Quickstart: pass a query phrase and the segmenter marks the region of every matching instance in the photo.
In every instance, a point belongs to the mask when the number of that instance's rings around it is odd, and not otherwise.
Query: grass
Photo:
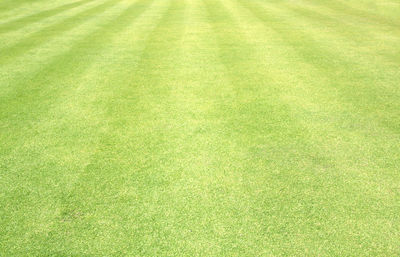
[[[0,256],[400,256],[400,2],[396,0],[298,0],[294,1],[254,0],[17,0],[0,0]]]

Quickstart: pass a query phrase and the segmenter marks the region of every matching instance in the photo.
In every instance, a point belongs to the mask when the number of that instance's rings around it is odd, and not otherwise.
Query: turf
[[[394,0],[83,0],[0,0],[0,256],[399,256],[400,250],[400,0]]]

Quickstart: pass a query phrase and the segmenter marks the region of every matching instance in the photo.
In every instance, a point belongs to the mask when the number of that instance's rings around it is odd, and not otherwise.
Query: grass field
[[[0,256],[400,256],[400,0],[43,0],[0,0]]]

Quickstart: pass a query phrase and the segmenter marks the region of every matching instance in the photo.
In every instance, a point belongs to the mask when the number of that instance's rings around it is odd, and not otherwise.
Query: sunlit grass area
[[[0,0],[0,256],[400,256],[400,0],[87,0]]]

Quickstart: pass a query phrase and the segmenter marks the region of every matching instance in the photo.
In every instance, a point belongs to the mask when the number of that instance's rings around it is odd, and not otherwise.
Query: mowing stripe
[[[210,24],[219,24],[214,27],[219,38],[222,53],[221,60],[226,63],[229,75],[239,94],[235,102],[240,109],[234,109],[228,117],[234,114],[240,114],[229,128],[236,132],[231,139],[242,139],[236,144],[243,149],[233,151],[245,153],[240,160],[244,163],[242,174],[243,185],[251,185],[253,190],[234,188],[242,196],[236,199],[249,199],[255,206],[247,206],[240,202],[235,203],[236,209],[229,209],[239,217],[236,224],[241,224],[245,227],[252,226],[254,234],[249,235],[249,242],[230,242],[230,244],[238,245],[238,249],[247,249],[246,254],[252,255],[251,250],[244,246],[256,242],[254,247],[258,246],[262,249],[267,249],[261,255],[277,254],[272,250],[282,246],[282,242],[292,242],[284,246],[284,255],[294,255],[296,250],[290,247],[291,243],[295,242],[305,248],[307,243],[314,240],[312,231],[302,222],[306,216],[313,212],[316,217],[324,217],[316,222],[321,222],[335,218],[335,213],[328,217],[325,211],[326,203],[332,201],[338,193],[345,196],[345,192],[340,192],[333,188],[334,184],[345,184],[335,168],[335,164],[328,158],[312,145],[308,134],[285,103],[279,96],[289,89],[268,74],[269,65],[263,63],[262,59],[263,55],[246,42],[255,36],[245,38],[238,30],[237,24],[221,4],[214,2],[206,2],[208,7]],[[310,195],[308,189],[297,191],[296,196],[290,196],[285,193],[286,188],[296,188],[296,185],[310,183],[307,181],[317,181],[321,187],[326,187],[325,193],[318,195]],[[302,227],[295,235],[284,232],[291,227]],[[269,159],[279,159],[280,166],[269,163]],[[240,228],[232,225],[227,227],[237,229],[236,234],[241,232]],[[299,209],[299,212],[292,212],[288,215],[287,210]],[[290,169],[290,163],[296,163],[296,168]],[[242,49],[249,49],[249,53],[240,51]],[[259,235],[267,236],[267,240],[257,236]],[[262,111],[257,107],[265,106]],[[245,102],[240,105],[239,99]],[[282,218],[287,221],[278,222]],[[284,207],[279,203],[285,202]],[[239,133],[246,130],[246,134]],[[262,202],[262,207],[257,204]],[[251,28],[250,25],[243,28]],[[231,157],[230,161],[236,159]]]
[[[305,201],[304,204],[312,202],[318,205],[317,209],[323,211],[327,203],[332,201],[339,195],[348,199],[348,201],[356,205],[366,201],[370,202],[370,207],[377,211],[372,213],[381,213],[390,224],[383,228],[379,233],[387,233],[390,229],[392,211],[380,205],[380,200],[385,193],[385,187],[396,187],[398,175],[392,172],[392,165],[396,163],[397,157],[393,148],[398,148],[395,142],[400,142],[398,136],[382,128],[377,128],[368,124],[369,120],[365,120],[365,124],[359,124],[367,128],[361,127],[361,138],[355,139],[353,132],[346,132],[342,120],[338,120],[337,124],[325,125],[329,120],[325,118],[320,124],[301,120],[305,118],[310,119],[309,115],[304,116],[304,106],[317,104],[319,102],[303,103],[316,93],[315,101],[320,101],[321,84],[323,85],[325,81],[318,82],[317,87],[315,92],[308,90],[307,94],[301,90],[297,89],[299,81],[305,80],[305,74],[307,74],[307,66],[302,72],[302,60],[299,60],[299,77],[291,79],[291,74],[283,73],[281,78],[277,77],[270,77],[266,74],[262,75],[260,81],[264,78],[271,78],[270,83],[273,84],[281,85],[284,98],[277,102],[287,102],[291,109],[291,117],[300,120],[298,124],[289,123],[288,128],[303,127],[303,131],[309,131],[305,134],[294,131],[283,138],[287,139],[291,139],[295,142],[299,142],[299,145],[292,145],[292,149],[297,149],[295,156],[285,156],[292,161],[298,160],[307,164],[304,171],[301,165],[296,166],[301,170],[301,174],[294,173],[283,177],[286,181],[279,183],[277,179],[273,184],[282,185],[289,183],[288,177],[294,178],[293,187],[298,183],[303,183],[308,180],[318,179],[321,186],[325,187],[324,195],[313,195],[317,201],[307,199],[307,192],[298,192],[303,197],[300,201]],[[209,16],[216,21],[227,27],[222,26],[219,33],[223,33],[221,37],[222,41],[227,40],[228,44],[225,43],[222,48],[226,49],[226,53],[235,56],[236,54],[231,49],[251,49],[251,45],[244,47],[235,46],[232,42],[238,42],[237,36],[241,33],[233,32],[230,34],[226,35],[227,32],[232,31],[235,26],[236,22],[230,19],[221,17],[221,10],[224,10],[223,6],[217,5],[214,12]],[[291,59],[281,67],[274,68],[277,64],[263,66],[260,62],[258,66],[271,69],[272,74],[278,74],[294,64],[293,59],[284,49],[279,50],[282,46],[283,42],[271,42],[270,48],[266,53],[258,52],[256,48],[250,52],[266,58],[266,60],[280,60],[283,56],[279,55],[273,56],[274,52],[285,54]],[[369,227],[371,221],[368,218],[376,219],[368,210],[360,210],[356,212],[349,210],[332,214],[330,217],[324,216],[324,213],[320,213],[316,216],[324,217],[325,222],[323,226],[330,227],[329,219],[343,219],[344,223],[349,217],[345,216],[349,214],[364,218],[358,220],[358,226]],[[341,131],[343,149],[326,149],[320,148],[327,142],[315,142],[314,136],[318,134],[322,139],[327,132],[340,129]],[[232,81],[240,81],[239,77],[246,78],[247,76],[238,72],[241,67],[245,67],[245,72],[257,70],[255,67],[246,67],[245,64],[248,59],[252,64],[251,55],[245,53],[245,56],[232,58],[223,55],[223,60],[228,60],[227,62],[232,68],[232,74],[240,76]],[[248,38],[255,38],[259,40],[265,35],[265,42],[276,37],[271,31],[261,29],[249,34]],[[297,240],[309,243],[315,241],[317,238],[307,238],[314,233],[311,232],[307,233],[301,232],[305,234],[296,235],[296,239],[292,238],[284,238],[290,242]],[[362,174],[353,173],[350,180],[348,173],[346,181],[341,178],[344,171],[350,172],[357,166],[365,172]],[[338,116],[338,107],[343,105],[333,102],[332,111],[327,117]],[[257,85],[261,83],[256,79],[254,83],[250,82],[258,77],[255,75],[250,76],[245,85]],[[372,164],[369,160],[373,159],[375,155],[385,155],[385,158]],[[310,114],[319,109],[320,115],[326,104],[322,102],[322,106],[309,110]],[[251,31],[255,24],[243,24],[244,31]],[[243,17],[243,20],[249,20],[239,9],[235,17]],[[296,106],[294,101],[295,97],[301,98],[303,96],[306,98]],[[334,91],[327,95],[321,99],[328,99],[335,95]],[[240,59],[239,66],[232,65],[232,60]],[[337,145],[336,139],[330,142],[327,146]],[[255,41],[252,43],[264,47],[264,43]],[[373,183],[376,191],[367,190]],[[367,168],[362,164],[369,161],[370,168]],[[301,156],[301,152],[310,153],[310,156]],[[263,22],[266,28],[271,28],[271,24]],[[337,185],[342,185],[338,187],[347,189],[344,191],[338,190]],[[289,204],[291,200],[283,200],[279,201]],[[285,101],[285,97],[289,97],[292,90],[293,96]],[[322,170],[321,176],[313,176]],[[337,228],[337,229],[346,230],[347,226]],[[250,120],[254,119],[255,115],[253,113],[249,119]],[[227,5],[231,5],[229,1],[222,1]],[[261,197],[259,201],[265,203],[265,199]],[[347,241],[355,240],[351,235]],[[296,254],[289,251],[285,253],[289,255]],[[270,95],[277,96],[280,94],[275,92]],[[269,138],[266,144],[274,142]],[[290,84],[290,80],[297,83],[293,85]],[[348,108],[347,112],[351,113],[354,111]],[[356,116],[353,122],[361,118]],[[376,135],[385,135],[378,139]],[[244,145],[250,141],[245,141],[240,145]],[[216,6],[214,2],[208,6]],[[262,144],[262,140],[258,139],[258,143]],[[282,145],[278,149],[286,149]],[[263,247],[264,248],[271,248],[272,245]],[[265,163],[264,170],[269,166]],[[333,236],[332,241],[338,241]],[[390,204],[394,204],[395,200],[393,199]],[[304,142],[298,138],[305,138]],[[315,212],[314,206],[310,207]],[[277,117],[285,117],[283,114]],[[285,170],[281,166],[280,171]],[[248,119],[242,123],[249,122]],[[278,131],[285,131],[283,128]],[[279,247],[276,244],[273,248]],[[275,103],[272,99],[270,103]],[[296,137],[291,138],[291,134]],[[358,149],[357,144],[361,144]],[[346,190],[352,188],[350,192]],[[236,53],[240,56],[241,52]],[[296,67],[290,67],[296,70]],[[262,92],[258,95],[264,95]],[[333,125],[338,127],[329,127]],[[381,132],[375,132],[376,129]],[[383,153],[392,153],[388,155]],[[389,142],[385,141],[390,138]],[[258,127],[257,131],[261,131]],[[280,163],[284,163],[283,159]],[[329,229],[325,232],[329,233]],[[343,237],[342,233],[339,237]],[[364,243],[361,239],[360,243]],[[289,245],[287,249],[291,249]],[[283,41],[287,40],[285,37]],[[309,86],[305,84],[306,88]],[[349,141],[352,143],[345,143]],[[341,153],[343,150],[345,154]],[[343,164],[347,162],[350,164]],[[249,95],[249,93],[243,95]]]
[[[173,54],[181,34],[176,24],[183,24],[180,17],[184,7],[180,1],[174,0],[164,12],[154,28],[150,32],[144,44],[137,64],[133,63],[131,73],[127,71],[115,78],[110,86],[114,85],[115,81],[120,81],[122,85],[126,85],[115,92],[111,89],[104,88],[107,93],[102,104],[105,108],[103,118],[109,121],[103,128],[95,152],[66,194],[69,197],[62,197],[63,210],[57,220],[58,226],[53,229],[58,231],[66,225],[61,221],[77,209],[89,215],[94,210],[101,212],[105,220],[112,223],[122,219],[129,223],[137,221],[138,225],[135,231],[124,231],[130,233],[134,239],[131,243],[125,245],[127,249],[118,249],[119,253],[139,246],[145,243],[148,232],[148,226],[142,228],[141,224],[149,224],[149,219],[153,220],[152,224],[153,230],[159,226],[154,218],[154,210],[148,210],[143,203],[146,199],[141,199],[129,197],[123,197],[115,202],[115,195],[120,195],[128,188],[134,188],[139,191],[147,191],[146,195],[150,198],[155,194],[159,194],[160,187],[155,186],[163,180],[173,180],[165,174],[158,175],[162,170],[149,171],[139,163],[140,156],[136,156],[135,151],[145,152],[152,150],[153,157],[157,159],[157,149],[152,148],[155,142],[149,139],[149,135],[141,134],[141,123],[149,126],[148,122],[152,122],[156,117],[152,116],[152,105],[161,99],[137,99],[125,100],[126,93],[132,96],[138,95],[142,97],[144,91],[151,90],[159,86],[167,86],[163,84],[158,85],[158,75],[166,79],[172,74],[166,70],[169,65],[169,52]],[[118,124],[124,124],[125,132],[122,137],[113,133]],[[140,107],[144,113],[138,117],[130,117],[131,111]],[[118,216],[107,208],[95,209],[99,205],[106,205],[113,206],[113,210],[120,209]],[[101,202],[95,203],[99,196],[103,194],[105,198],[110,199],[109,203]],[[93,209],[82,206],[89,199],[93,199]],[[69,245],[74,245],[75,241],[70,241],[61,246],[67,249]],[[81,186],[85,183],[89,183],[93,186],[89,189]],[[126,143],[131,148],[120,148],[122,142]],[[118,243],[117,234],[114,240],[110,240],[109,244]],[[114,174],[114,179],[108,180],[110,173]],[[154,53],[151,46],[159,46]],[[150,82],[151,88],[142,86]],[[121,159],[125,159],[125,163],[119,163]],[[66,235],[58,234],[62,238]]]
[[[28,0],[3,0],[0,4],[0,15],[3,16],[8,16],[4,14],[10,12],[17,12],[22,10],[20,9],[29,9],[29,11],[31,11],[30,9],[33,5],[32,1]],[[38,0],[34,2],[41,6],[43,6],[42,5],[44,1],[40,0]]]
[[[381,35],[377,35],[359,25],[355,25],[334,17],[331,15],[323,13],[314,9],[307,8],[303,6],[295,6],[287,4],[284,7],[291,10],[296,15],[312,21],[314,27],[320,24],[324,24],[329,31],[330,32],[334,31],[335,35],[339,34],[345,39],[339,42],[345,44],[354,46],[352,51],[363,49],[362,56],[368,57],[372,56],[376,58],[376,54],[378,54],[388,61],[394,63],[398,63],[398,61],[393,54],[396,52],[398,42],[394,42],[393,45],[388,44],[382,45],[380,41]],[[364,51],[369,50],[368,53]]]
[[[26,120],[35,119],[30,112],[31,108],[38,108],[38,110],[44,110],[48,108],[51,103],[56,101],[56,95],[66,89],[58,85],[49,82],[62,81],[73,73],[77,76],[77,74],[82,74],[91,64],[92,59],[87,57],[95,56],[105,47],[109,45],[111,38],[116,37],[118,33],[131,24],[148,6],[152,0],[137,0],[116,17],[106,24],[87,35],[78,41],[66,52],[57,57],[51,62],[29,77],[23,79],[17,83],[13,84],[13,90],[1,98],[0,105],[4,110],[1,114],[1,118],[9,117],[17,112],[20,117],[25,117]],[[63,73],[55,72],[53,66],[62,67]],[[9,108],[11,103],[15,104],[20,108]],[[54,95],[49,99],[49,93]],[[80,52],[85,55],[76,55]],[[22,122],[19,119],[14,122]],[[30,81],[28,88],[27,81]]]
[[[388,113],[394,120],[390,123],[386,120],[381,120],[381,124],[394,131],[400,131],[398,119],[395,115],[396,110],[400,107],[396,100],[398,96],[397,87],[398,81],[394,81],[391,70],[385,74],[385,71],[375,72],[377,70],[364,65],[354,69],[355,64],[354,61],[341,58],[337,51],[331,52],[328,47],[324,47],[313,38],[299,30],[295,30],[290,28],[294,24],[286,25],[281,22],[277,23],[279,15],[277,15],[272,7],[266,8],[254,2],[247,2],[238,0],[239,3],[250,11],[259,19],[266,24],[266,27],[271,28],[296,50],[303,60],[312,65],[323,74],[327,76],[331,82],[330,85],[336,87],[343,93],[342,97],[353,104],[359,104],[358,106],[367,112],[379,110],[381,106],[388,102],[394,105],[393,114]],[[369,84],[369,81],[375,81],[378,86]],[[336,74],[341,73],[340,79]],[[339,79],[342,83],[336,83]],[[336,69],[337,73],[331,71]],[[377,104],[374,109],[373,104]],[[384,78],[382,73],[386,75]]]
[[[148,12],[152,12],[144,19],[150,19],[151,23],[156,21],[153,13],[161,7],[153,5],[149,5],[152,1],[138,1],[134,4],[126,6],[126,12],[131,15],[118,16],[112,21],[114,26],[107,25],[107,30],[97,33],[105,37],[97,39],[92,35],[87,46],[97,54],[85,59],[86,62],[93,62],[86,69],[80,61],[76,69],[84,68],[82,72],[71,78],[66,77],[59,80],[54,76],[54,81],[48,82],[62,88],[47,95],[51,99],[43,103],[47,109],[39,116],[30,116],[30,130],[20,129],[21,133],[31,133],[32,139],[42,137],[43,148],[40,152],[43,157],[48,156],[48,162],[40,164],[32,160],[30,169],[37,169],[37,173],[24,175],[26,188],[38,188],[41,193],[41,197],[57,192],[58,199],[54,199],[49,202],[42,202],[36,206],[38,195],[30,195],[30,204],[25,203],[19,208],[24,208],[29,212],[36,207],[35,216],[45,224],[49,218],[61,224],[48,227],[42,233],[26,233],[25,236],[17,239],[22,243],[29,241],[34,244],[41,244],[42,240],[47,237],[47,232],[59,225],[62,229],[68,222],[70,196],[76,190],[81,190],[80,184],[76,185],[77,189],[73,189],[75,184],[74,176],[83,169],[81,165],[87,163],[86,158],[90,159],[90,155],[96,153],[97,148],[102,149],[101,137],[104,128],[92,127],[102,123],[104,117],[101,110],[93,109],[87,111],[87,106],[91,99],[85,97],[98,93],[102,94],[108,90],[111,95],[109,101],[113,101],[113,83],[109,84],[109,88],[98,89],[98,83],[107,83],[109,78],[101,70],[114,68],[116,64],[102,60],[99,64],[97,61],[108,55],[110,62],[118,45],[112,42],[116,40],[124,40],[128,43],[123,42],[126,47],[133,38],[140,41],[140,36],[147,36],[143,34],[138,34],[139,30],[148,33],[144,28],[149,28],[146,23],[136,24],[139,19]],[[21,151],[32,152],[38,151],[28,142],[20,141],[18,148],[8,155],[2,155],[4,165],[8,165],[10,160],[14,159],[14,154]],[[65,162],[65,169],[54,171],[50,176],[41,170],[47,165],[51,165],[53,157]],[[54,236],[54,241],[50,241],[54,246],[49,254],[57,254],[56,249],[68,249],[68,243],[64,240],[57,240],[57,236],[64,237],[62,233]],[[71,141],[64,141],[62,136],[56,141],[48,139],[61,133],[76,133],[77,137]],[[70,144],[70,152],[65,152],[59,156],[54,156],[51,152],[61,144]],[[61,208],[56,217],[46,217],[44,213],[50,208],[55,208],[54,202],[60,203],[57,208]],[[82,119],[76,122],[78,117],[88,120],[88,127],[75,126],[75,124],[82,124]],[[66,102],[71,97],[73,102],[82,106],[71,106]],[[97,76],[101,80],[94,82],[86,76]],[[85,93],[77,89],[78,86],[89,87]],[[15,170],[15,176],[22,176],[22,170]],[[132,74],[128,73],[123,75],[128,81]],[[24,102],[37,109],[36,103]],[[55,135],[48,131],[49,127],[55,129]],[[19,195],[23,195],[27,190],[20,190]],[[53,186],[56,185],[64,190],[59,191]],[[12,188],[21,189],[21,185],[16,185]],[[25,227],[20,227],[14,232],[18,232]],[[103,42],[108,48],[101,47]],[[57,181],[53,180],[56,172]],[[3,242],[12,239],[4,238]],[[120,65],[127,65],[123,61]],[[86,85],[86,78],[90,81]],[[92,49],[95,44],[97,49]],[[6,145],[1,151],[6,150]],[[126,31],[135,29],[129,33]],[[2,183],[8,183],[2,179]],[[141,28],[142,24],[147,26]],[[10,210],[15,209],[10,206]],[[117,30],[108,30],[117,28]],[[36,132],[40,134],[35,136]],[[99,67],[100,63],[103,67]]]
[[[251,38],[258,34],[258,40],[265,37],[265,43],[272,40],[277,42],[270,42],[269,52],[258,55],[263,56],[268,55],[267,60],[279,60],[279,62],[274,62],[270,67],[276,67],[272,73],[278,82],[293,81],[298,81],[295,85],[288,87],[287,82],[283,84],[285,87],[285,98],[289,99],[288,104],[292,105],[297,103],[290,109],[299,115],[303,112],[314,113],[317,109],[321,114],[327,111],[325,119],[321,116],[324,125],[328,125],[330,121],[338,129],[344,130],[351,124],[346,125],[342,123],[346,118],[340,116],[352,115],[351,121],[360,125],[353,125],[356,130],[363,136],[366,144],[363,148],[367,148],[376,149],[377,144],[386,150],[379,149],[375,154],[384,151],[390,152],[393,146],[392,143],[387,143],[387,137],[378,138],[370,133],[377,133],[394,139],[399,137],[384,126],[380,125],[378,121],[373,121],[373,116],[370,117],[361,112],[358,107],[342,98],[336,88],[332,87],[320,87],[329,83],[330,79],[324,79],[324,73],[320,74],[320,71],[314,69],[312,65],[304,63],[303,59],[296,59],[296,50],[290,45],[285,47],[289,49],[279,49],[286,41],[285,37],[279,40],[279,35],[271,29],[267,30],[270,27],[264,22],[260,23],[257,17],[253,17],[254,21],[249,24],[247,16],[252,16],[250,11],[241,22],[243,23],[242,28],[251,27],[254,31],[247,37]],[[279,70],[283,71],[291,65],[296,72],[289,73],[280,73]],[[384,162],[393,162],[397,156],[393,155],[388,157]],[[352,140],[353,134],[347,135],[350,131],[340,133],[349,137],[346,141]],[[323,128],[322,134],[332,130],[332,128]],[[311,109],[307,111],[303,110],[304,106],[308,106]],[[387,177],[385,183],[389,182],[393,178]],[[242,7],[238,6],[230,8],[234,10]],[[360,152],[368,159],[368,154]],[[315,79],[315,74],[317,74],[319,79]],[[312,128],[314,134],[316,128]],[[276,75],[282,74],[281,78]],[[254,43],[260,44],[264,41]],[[305,122],[306,127],[310,125]],[[326,149],[321,152],[330,151]],[[236,11],[240,13],[244,10]],[[376,168],[380,165],[376,164]],[[387,174],[392,176],[395,174]],[[341,156],[342,160],[345,157]]]
[[[38,0],[30,5],[24,0],[14,4],[8,0],[0,5],[9,7],[15,21],[32,15],[32,24],[26,19],[24,25],[1,35],[5,43],[0,46],[0,130],[0,255],[11,256],[369,256],[397,256],[400,251],[399,160],[400,145],[398,104],[400,76],[396,57],[386,56],[397,51],[398,29],[388,23],[396,12],[381,6],[398,0],[382,0],[375,15],[368,6],[371,1],[351,0],[343,4],[355,8],[343,13],[328,6],[343,6],[341,0],[327,1],[213,0],[102,0],[76,6],[52,16],[49,12],[77,0]],[[18,6],[27,7],[20,14]],[[47,18],[38,18],[41,11]]]
[[[374,33],[371,33],[371,29],[364,28],[364,24],[357,23],[353,24],[345,21],[341,18],[335,18],[335,14],[320,13],[320,7],[318,10],[305,8],[296,4],[291,4],[287,3],[283,5],[269,5],[270,9],[274,9],[290,18],[300,16],[298,20],[304,24],[304,20],[311,20],[312,24],[305,24],[304,28],[311,26],[319,29],[318,36],[328,33],[330,34],[334,32],[332,36],[335,40],[331,41],[341,45],[351,45],[352,47],[351,52],[361,52],[361,55],[353,59],[358,60],[361,58],[370,58],[376,61],[377,53],[378,53],[388,48],[395,54],[398,48],[397,46],[400,42],[394,39],[392,44],[388,44],[382,45],[382,37],[386,37],[393,32],[385,30],[378,34],[373,29]],[[384,54],[382,62],[390,62],[389,64],[397,66],[398,62],[393,54]],[[286,13],[288,10],[292,15]],[[298,27],[300,24],[295,23]],[[319,26],[323,24],[326,26]],[[340,38],[343,40],[336,40]]]
[[[91,19],[77,27],[67,32],[63,33],[63,37],[56,37],[47,42],[43,42],[42,45],[19,57],[5,65],[2,65],[0,71],[0,96],[2,97],[14,91],[14,85],[28,81],[31,79],[50,63],[65,53],[77,42],[92,32],[96,31],[102,26],[106,24],[119,15],[126,8],[126,4],[119,4],[105,11],[96,19]]]
[[[384,17],[381,17],[375,13],[371,13],[354,7],[342,1],[334,0],[336,1],[329,1],[323,0],[325,1],[319,1],[316,5],[322,5],[326,8],[328,8],[336,12],[344,14],[349,17],[354,17],[368,23],[373,22],[378,26],[384,26],[396,31],[396,33],[400,33],[400,23],[397,22]],[[312,1],[313,4],[316,4],[315,1]]]
[[[94,0],[82,0],[80,1],[79,1],[67,4],[48,10],[43,11],[19,18],[17,20],[13,20],[5,23],[0,23],[0,35],[4,33],[11,32],[17,30],[35,23],[40,22],[45,19],[59,14],[64,12],[75,8],[80,7],[85,4],[88,3],[92,2]]]
[[[60,22],[44,28],[38,31],[19,41],[12,45],[0,50],[0,55],[3,57],[0,61],[0,65],[3,65],[8,62],[15,59],[24,54],[37,47],[40,47],[43,43],[48,42],[55,37],[61,37],[64,33],[77,27],[82,23],[87,22],[91,19],[98,18],[98,15],[102,13],[118,3],[120,1],[114,0],[108,0],[101,4],[88,9],[78,13]],[[56,30],[56,33],[52,32]]]
[[[376,110],[372,109],[365,109],[366,105],[356,104],[357,98],[355,96],[351,99],[343,97],[343,93],[336,88],[341,87],[347,82],[341,82],[333,81],[327,72],[319,70],[311,63],[307,65],[312,67],[304,66],[304,62],[302,58],[296,70],[299,70],[299,77],[293,78],[292,81],[299,81],[308,79],[307,88],[313,90],[307,93],[302,101],[309,99],[313,96],[314,101],[306,105],[314,105],[319,101],[325,101],[324,106],[314,108],[322,110],[329,106],[328,103],[332,102],[331,113],[326,117],[334,117],[341,113],[352,116],[352,122],[361,122],[357,127],[360,134],[363,134],[366,144],[364,148],[376,149],[378,144],[382,148],[373,154],[381,154],[382,151],[390,152],[393,147],[392,143],[387,143],[387,137],[378,138],[372,135],[376,133],[383,135],[387,135],[389,138],[398,139],[397,132],[391,128],[396,128],[396,117],[394,117],[395,109],[391,109],[385,108],[385,114],[387,118],[393,116],[394,120],[381,119],[376,114],[377,111],[383,112],[377,105],[382,104],[376,101],[369,102],[372,104],[377,104]],[[294,67],[293,57],[296,57],[296,50],[293,45],[289,45],[292,49],[291,51],[283,52],[281,58],[286,55],[289,61],[283,65],[282,69],[290,63]],[[334,125],[342,129],[350,125],[340,124],[347,119],[339,116],[337,120],[330,118],[329,119],[339,124]],[[388,155],[382,163],[375,165],[380,166],[384,163],[391,163],[395,161],[397,155]],[[315,80],[312,75],[309,79],[304,74],[308,73],[313,74],[317,74],[321,81]],[[257,34],[271,34],[270,30],[261,31]],[[282,42],[277,43],[281,45],[288,41],[286,37],[282,37]],[[264,27],[268,28],[272,28],[269,23],[263,22]],[[368,154],[359,153],[365,157],[358,157],[369,159]],[[297,95],[304,95],[305,92],[295,91]],[[390,178],[384,178],[392,180],[393,174],[388,174]],[[328,85],[331,87],[321,88],[321,85]],[[388,126],[382,122],[390,122]],[[337,112],[342,109],[345,109],[346,111]],[[275,37],[280,37],[279,32]],[[305,106],[303,102],[300,106]],[[364,109],[359,109],[361,105]],[[300,107],[295,107],[294,111]],[[349,135],[350,138],[345,140],[350,140],[351,136]],[[341,106],[339,110],[337,106]],[[376,132],[377,128],[380,132]],[[278,75],[278,72],[273,73]],[[371,141],[371,144],[366,143]],[[277,49],[272,51],[279,51]]]

